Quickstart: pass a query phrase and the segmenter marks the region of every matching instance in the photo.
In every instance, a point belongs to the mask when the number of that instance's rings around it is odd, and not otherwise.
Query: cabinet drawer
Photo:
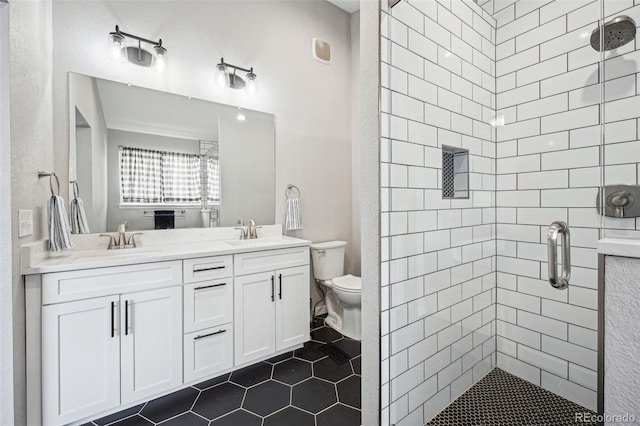
[[[203,330],[197,332],[184,335],[184,382],[186,383],[210,377],[219,372],[230,369],[233,365],[233,328],[232,324],[224,324],[224,325]]]
[[[184,286],[184,333],[200,330],[233,321],[233,285],[232,278],[208,281],[198,283],[188,284]]]
[[[182,284],[182,261],[169,261],[113,267],[101,268],[44,274],[42,278],[42,301],[43,305],[116,294],[125,292],[178,285]]]
[[[297,248],[277,250],[269,250],[237,254],[234,257],[234,269],[235,275],[245,275],[259,272],[272,271],[277,269],[305,265],[309,264],[309,248],[305,246]]]
[[[183,261],[184,273],[184,283],[189,283],[198,282],[227,277],[231,277],[233,273],[233,257],[231,254],[226,256],[222,256],[208,257],[189,259]]]

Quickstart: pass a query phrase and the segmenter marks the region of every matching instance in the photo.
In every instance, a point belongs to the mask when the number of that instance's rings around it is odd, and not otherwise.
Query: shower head
[[[627,16],[619,16],[592,31],[590,39],[591,46],[597,51],[606,51],[620,47],[634,40],[636,33],[636,25],[633,19]]]

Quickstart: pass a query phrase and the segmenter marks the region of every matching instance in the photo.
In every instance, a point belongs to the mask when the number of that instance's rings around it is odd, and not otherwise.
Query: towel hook
[[[38,177],[41,178],[47,176],[49,176],[50,180],[50,187],[51,195],[54,196],[58,196],[60,193],[60,183],[58,178],[55,172],[49,172],[38,170]],[[54,177],[56,182],[57,187],[57,191],[54,191],[53,182]]]
[[[290,193],[292,190],[296,190],[298,193],[298,197],[301,197],[301,190],[296,186],[292,184],[288,184],[285,193],[285,197],[288,198],[292,198],[290,197]]]
[[[73,186],[73,191],[74,199],[77,199],[79,195],[79,188],[77,179],[70,182]]]

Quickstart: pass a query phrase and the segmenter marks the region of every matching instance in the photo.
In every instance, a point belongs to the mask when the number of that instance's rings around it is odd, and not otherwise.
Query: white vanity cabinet
[[[182,329],[182,298],[180,286],[154,290],[149,290],[120,296],[121,352],[121,404],[138,401],[176,387],[182,384],[182,347],[181,343]]]
[[[29,279],[27,283],[28,304],[33,304],[33,297],[41,296],[42,334],[42,425],[63,425],[106,410],[146,398],[177,387],[182,383],[182,324],[181,261],[166,262],[55,273],[42,275],[42,293],[35,293]],[[113,294],[95,297],[109,292],[110,282]],[[163,278],[157,278],[158,269],[164,273]]]
[[[43,425],[64,424],[120,405],[120,337],[116,330],[116,310],[119,300],[119,296],[113,296],[44,306],[42,310],[42,367]]]
[[[254,240],[239,244],[213,243],[203,245],[202,256],[188,244],[184,253],[145,258],[135,264],[123,255],[121,264],[107,253],[104,260],[65,264],[56,259],[43,262],[25,274],[27,370],[27,424],[31,426],[79,424],[163,395],[299,347],[309,339],[310,263],[308,241],[279,237],[290,246],[275,248],[254,247],[256,251],[247,251]]]
[[[283,350],[303,343],[309,339],[309,303],[310,294],[309,253],[307,247],[293,249],[275,250],[238,254],[234,256],[234,298],[235,364],[242,365],[268,356]]]

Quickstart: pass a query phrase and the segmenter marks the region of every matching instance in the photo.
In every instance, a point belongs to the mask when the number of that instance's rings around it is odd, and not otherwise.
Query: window
[[[206,157],[206,168],[207,190],[207,203],[220,203],[220,186],[219,163],[219,159],[211,157]]]
[[[200,156],[192,154],[186,154],[171,152],[166,152],[127,147],[120,147],[120,164],[121,203],[161,204],[198,204],[202,203],[200,167]]]

